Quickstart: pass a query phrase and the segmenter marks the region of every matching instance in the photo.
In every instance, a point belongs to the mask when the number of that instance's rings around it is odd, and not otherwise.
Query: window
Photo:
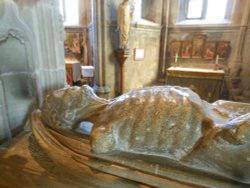
[[[60,13],[62,14],[64,21],[64,25],[67,26],[78,26],[79,24],[79,0],[60,0]]]
[[[204,1],[202,0],[189,0],[187,3],[186,8],[187,13],[186,18],[189,19],[200,19],[204,17],[204,9],[205,9],[204,5]]]
[[[142,17],[142,1],[140,0],[135,0],[137,1],[133,1],[133,10],[134,8],[133,12],[134,10],[133,16],[133,20],[134,22],[138,22]]]
[[[228,0],[209,0],[208,4],[207,9],[206,19],[211,20],[217,20],[215,19],[221,20],[226,19],[226,12],[228,4]]]
[[[149,25],[148,24],[152,25],[151,24],[155,25],[156,24],[160,24],[161,22],[161,16],[162,0],[132,0],[131,2],[133,14],[133,22],[136,23]]]
[[[181,24],[197,24],[208,24],[225,23],[229,23],[231,17],[233,4],[234,0],[179,0],[179,11],[178,18],[177,22]]]

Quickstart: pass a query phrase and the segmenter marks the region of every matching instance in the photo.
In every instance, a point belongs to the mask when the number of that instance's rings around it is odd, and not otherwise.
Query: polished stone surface
[[[92,151],[100,156],[109,154],[122,152],[147,155],[149,159],[156,157],[169,161],[173,161],[180,166],[189,168],[190,173],[194,173],[196,170],[216,176],[234,180],[239,182],[250,183],[249,171],[250,159],[249,161],[250,151],[248,146],[250,137],[249,130],[249,104],[220,101],[213,104],[208,103],[200,99],[199,96],[187,88],[164,86],[150,87],[139,90],[135,90],[122,95],[110,101],[103,99],[97,97],[89,86],[66,88],[54,92],[46,98],[40,113],[38,110],[31,120],[33,131],[38,140],[44,140],[42,146],[50,147],[50,140],[56,135],[56,141],[58,138],[62,144],[69,144],[68,148],[74,147],[71,140],[65,141],[66,137],[72,138],[72,133],[76,133],[79,123],[83,121],[91,121],[94,125],[90,137],[90,141]],[[46,126],[54,130],[59,133],[49,132],[45,135]],[[40,124],[32,119],[41,119],[41,125],[45,128],[40,128],[35,124]],[[61,137],[56,134],[62,134],[64,138],[60,140]],[[75,139],[81,138],[80,134]]]
[[[0,147],[0,169],[1,173],[0,178],[0,187],[10,188],[27,187],[46,188],[50,187],[71,188],[97,188],[95,187],[112,188],[124,187],[129,188],[149,188],[146,185],[118,177],[92,169],[85,165],[81,165],[81,168],[68,164],[58,165],[54,158],[51,158],[39,145],[31,132],[24,132],[16,137],[11,145],[8,149]]]

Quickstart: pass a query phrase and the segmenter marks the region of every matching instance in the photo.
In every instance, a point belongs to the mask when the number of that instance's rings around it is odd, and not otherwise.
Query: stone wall
[[[173,0],[169,0],[170,10],[167,14],[169,15],[168,27],[167,46],[169,50],[170,45],[173,40],[192,40],[193,37],[200,34],[205,35],[207,41],[230,41],[231,51],[228,60],[219,60],[219,68],[224,69],[226,74],[225,79],[225,86],[224,90],[228,90],[229,96],[225,98],[227,99],[245,102],[250,102],[249,93],[250,82],[249,77],[249,65],[250,59],[248,51],[250,43],[249,42],[249,24],[250,8],[249,1],[245,0],[239,1],[235,1],[235,5],[234,12],[231,19],[231,23],[227,24],[201,25],[185,25],[177,24],[178,1]],[[198,68],[213,69],[214,67],[215,60],[197,59],[186,59],[178,58],[178,64],[174,63],[174,58],[170,57],[168,53],[168,57],[165,58],[166,67],[174,66]],[[167,53],[170,51],[167,49]]]
[[[165,84],[165,69],[171,66],[190,67],[210,69],[214,69],[215,60],[197,59],[179,59],[178,64],[173,64],[174,58],[169,57],[169,46],[173,40],[182,40],[193,39],[193,37],[200,34],[205,35],[207,41],[230,41],[231,49],[228,59],[219,61],[219,68],[225,70],[224,98],[232,100],[248,102],[250,93],[249,68],[250,58],[248,54],[249,45],[249,23],[250,7],[248,0],[240,0],[242,1],[232,0],[234,8],[230,23],[224,24],[192,25],[185,25],[177,24],[178,1],[174,0],[168,0],[156,1],[146,0],[142,6],[143,16],[149,19],[139,23],[131,23],[131,32],[129,42],[130,56],[125,63],[125,90],[127,91],[132,89],[139,88],[152,84]],[[111,91],[110,96],[113,97],[118,94],[119,84],[119,66],[114,52],[118,47],[118,32],[116,32],[117,7],[121,1],[107,0],[104,1],[96,0],[96,12],[95,10],[96,20],[95,31],[97,31],[95,64],[97,69],[96,80],[97,91],[107,92]],[[133,56],[133,48],[144,48],[145,52],[145,59],[142,61],[134,61]],[[155,13],[153,12],[155,7],[158,7]]]
[[[156,10],[152,10],[157,12],[157,14],[151,14],[146,16],[151,20],[143,20],[131,23],[131,28],[128,47],[130,55],[125,64],[125,91],[128,91],[132,89],[141,88],[145,86],[150,85],[157,80],[160,48],[161,26],[161,8]],[[117,26],[116,22],[117,18],[117,11],[119,4],[123,1],[107,0],[95,0],[96,11],[95,11],[97,44],[96,45],[96,58],[95,66],[97,70],[96,81],[96,89],[98,94],[99,94],[111,91],[109,97],[113,97],[119,94],[119,65],[114,53],[119,48],[119,32],[116,31]],[[140,61],[134,61],[134,48],[143,48],[145,53],[145,58]],[[162,7],[162,1],[155,1],[154,7]]]

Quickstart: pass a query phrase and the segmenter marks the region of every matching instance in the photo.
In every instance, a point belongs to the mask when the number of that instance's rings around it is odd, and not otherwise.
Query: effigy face
[[[131,153],[148,155],[149,157],[156,156],[163,158],[170,159],[193,169],[200,169],[211,173],[222,175],[231,179],[250,184],[250,106],[246,107],[244,111],[236,110],[241,108],[238,106],[224,103],[222,104],[216,103],[210,104],[200,99],[198,95],[186,88],[167,86],[151,87],[132,91],[125,94],[110,101],[98,98],[88,86],[80,87],[68,88],[56,91],[46,99],[42,107],[41,118],[42,122],[51,127],[72,130],[80,121],[90,120],[94,125],[90,137],[90,144],[93,152],[99,154],[109,154],[115,151],[119,151]]]

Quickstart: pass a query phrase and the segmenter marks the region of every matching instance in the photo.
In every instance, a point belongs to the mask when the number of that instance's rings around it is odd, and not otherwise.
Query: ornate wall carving
[[[8,125],[14,134],[22,130],[26,117],[33,108],[37,108],[42,102],[45,95],[55,89],[59,89],[65,85],[65,70],[63,44],[64,40],[63,24],[59,12],[58,0],[54,1],[48,0],[4,0],[0,2],[0,56],[0,81],[1,85],[0,90],[0,123],[0,130],[7,130]],[[8,136],[7,132],[0,135],[0,140]]]
[[[18,12],[16,5],[10,1],[5,1],[1,5],[5,13],[1,18],[0,35],[0,62],[1,60],[0,69],[1,93],[2,105],[2,118],[4,121],[0,128],[6,130],[11,129],[14,133],[20,130],[22,124],[24,123],[27,112],[31,110],[33,105],[38,105],[42,98],[39,93],[40,89],[40,84],[38,80],[37,66],[37,62],[35,58],[35,51],[36,47],[34,41],[33,34],[31,31],[20,18]],[[2,134],[0,140],[9,135]]]

